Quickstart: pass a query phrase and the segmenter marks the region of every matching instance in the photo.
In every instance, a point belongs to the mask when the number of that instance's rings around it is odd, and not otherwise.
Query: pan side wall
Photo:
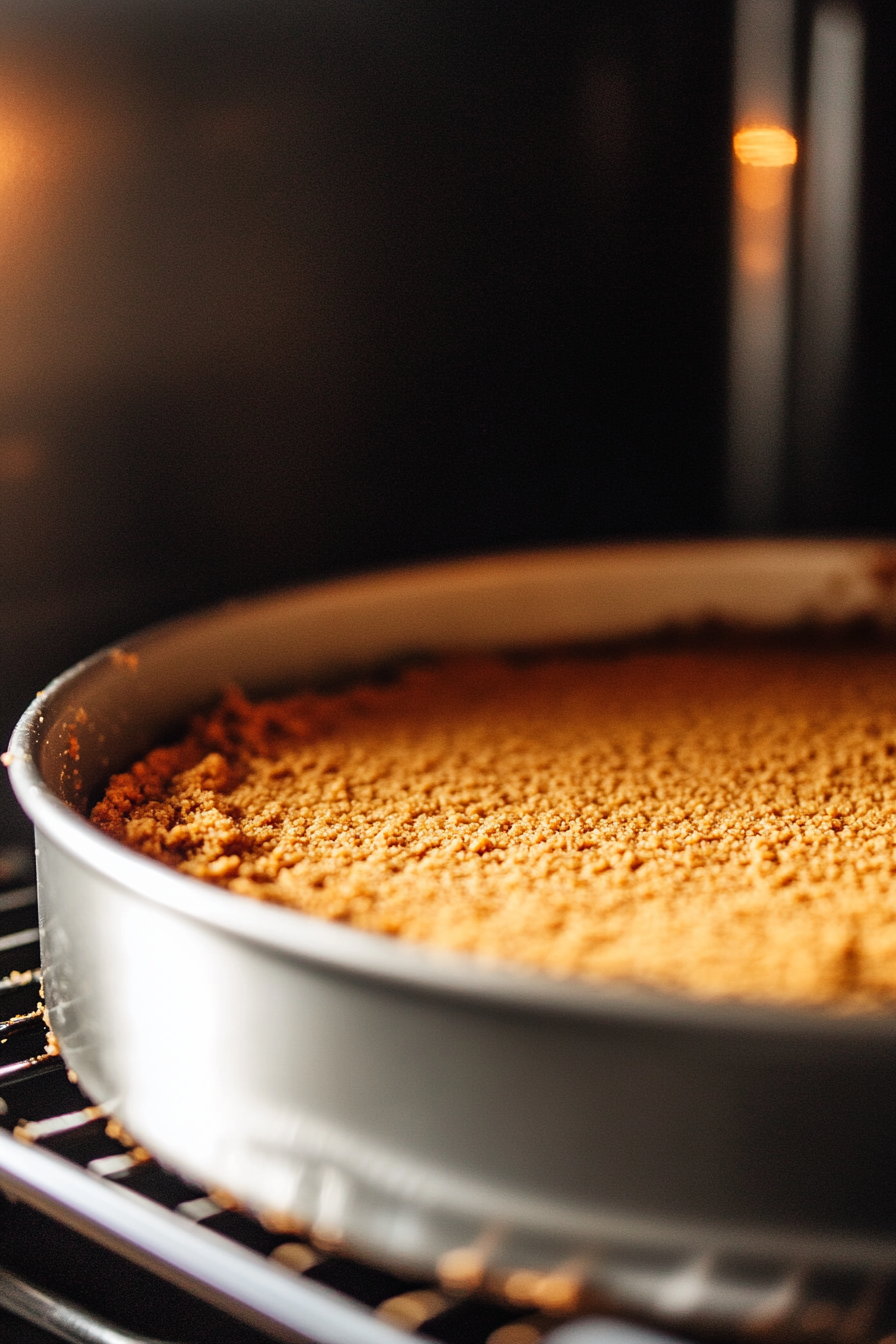
[[[782,1231],[896,1235],[893,1134],[896,1130],[896,1052],[889,1042],[798,1039],[758,1032],[697,1030],[670,1023],[536,1013],[338,973],[242,940],[146,900],[80,864],[42,835],[39,840],[41,930],[47,1000],[54,1029],[88,1092],[163,1160],[208,1185],[223,1186],[255,1208],[283,1211],[377,1255],[428,1264],[500,1221],[537,1259],[594,1250],[608,1240],[663,1244],[671,1233],[698,1245],[707,1228],[754,1228],[758,1241]]]

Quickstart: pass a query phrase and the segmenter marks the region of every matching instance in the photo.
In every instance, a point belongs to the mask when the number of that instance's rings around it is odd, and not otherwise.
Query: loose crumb
[[[883,649],[722,648],[641,652],[615,657],[558,656],[527,663],[496,659],[462,659],[407,670],[393,684],[362,684],[337,694],[310,692],[253,705],[235,688],[175,746],[156,749],[129,772],[114,776],[92,820],[121,841],[181,871],[239,893],[368,930],[578,975],[625,978],[697,995],[877,1006],[896,1000],[896,654]]]

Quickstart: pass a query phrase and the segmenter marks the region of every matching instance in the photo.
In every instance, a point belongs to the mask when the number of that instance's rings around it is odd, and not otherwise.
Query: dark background
[[[609,538],[722,533],[730,159],[732,5],[725,0],[334,0],[46,5],[10,0],[0,19],[0,735],[4,738],[36,689],[75,659],[149,621],[233,594],[417,558]],[[869,0],[861,294],[855,384],[840,456],[834,527],[849,532],[893,531],[892,216],[893,18],[890,0]],[[28,836],[3,781],[0,843]],[[784,506],[791,531],[814,529],[793,491]]]

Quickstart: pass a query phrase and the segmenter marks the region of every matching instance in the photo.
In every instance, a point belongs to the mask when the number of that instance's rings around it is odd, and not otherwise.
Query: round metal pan
[[[232,681],[255,693],[354,672],[412,653],[616,638],[710,620],[767,627],[893,617],[892,553],[875,543],[760,542],[597,548],[451,563],[318,586],[230,605],[144,633],[73,668],[40,694],[19,724],[11,745],[12,784],[36,827],[44,984],[52,1028],[88,1093],[163,1161],[210,1187],[224,1188],[255,1210],[281,1215],[326,1242],[471,1286],[479,1281],[535,1302],[583,1291],[665,1317],[772,1329],[792,1315],[811,1271],[849,1277],[860,1297],[896,1270],[896,1016],[698,1001],[622,983],[566,979],[369,934],[228,894],[132,853],[92,827],[83,815],[112,770],[126,766]]]

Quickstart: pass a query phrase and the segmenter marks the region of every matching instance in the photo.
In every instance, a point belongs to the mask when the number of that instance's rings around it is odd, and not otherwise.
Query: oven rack
[[[410,1331],[447,1344],[536,1344],[559,1323],[558,1318],[447,1292],[437,1283],[404,1278],[326,1251],[297,1236],[268,1230],[252,1218],[164,1169],[88,1101],[48,1039],[39,1000],[38,934],[35,888],[27,885],[0,894],[0,1189],[7,1198],[22,1203],[246,1324],[246,1341],[264,1337],[321,1344],[404,1344]],[[0,1266],[0,1306],[56,1337],[95,1344],[147,1341],[150,1337],[111,1324],[88,1308]]]
[[[594,1318],[563,1326],[564,1317],[448,1290],[434,1281],[407,1278],[361,1263],[290,1233],[276,1231],[160,1166],[88,1100],[49,1043],[40,1005],[36,892],[32,885],[0,893],[0,1192],[64,1227],[110,1252],[113,1275],[128,1261],[152,1284],[168,1284],[181,1301],[213,1312],[214,1328],[198,1320],[191,1337],[166,1330],[165,1339],[183,1344],[214,1338],[216,1344],[259,1344],[271,1338],[317,1344],[406,1344],[409,1333],[442,1344],[598,1344],[603,1326]],[[896,1344],[896,1280],[859,1271],[836,1275],[801,1264],[769,1266],[768,1277],[733,1278],[709,1257],[641,1268],[644,1314],[705,1338],[765,1338],[769,1344]],[[5,1267],[0,1234],[0,1305],[41,1328],[34,1344],[57,1336],[81,1344],[156,1344],[152,1331],[135,1334],[101,1319],[95,1309],[54,1285],[52,1294]],[[635,1333],[655,1340],[669,1338],[638,1329]]]

